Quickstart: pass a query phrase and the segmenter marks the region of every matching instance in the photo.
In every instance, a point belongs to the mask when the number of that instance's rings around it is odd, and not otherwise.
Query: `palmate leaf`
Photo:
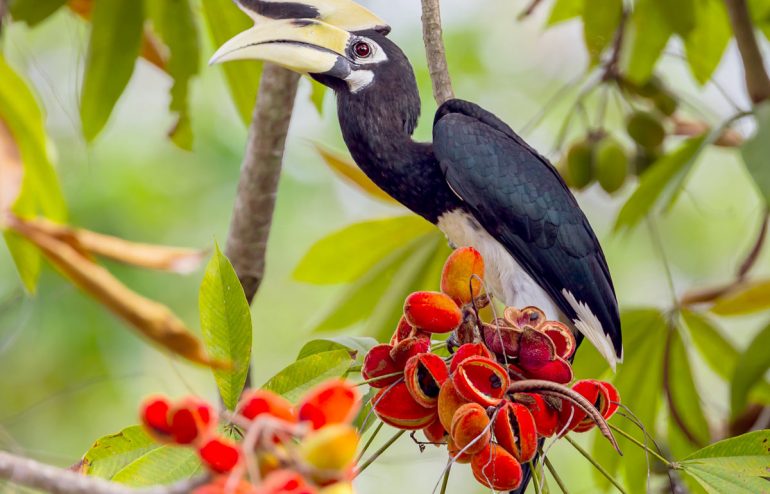
[[[344,349],[348,350],[353,358],[360,361],[372,347],[376,346],[379,343],[374,338],[362,336],[340,336],[335,337],[312,340],[305,344],[301,349],[297,357],[297,361],[318,353],[336,350]]]
[[[770,430],[760,430],[714,443],[692,454],[679,463],[682,470],[697,480],[707,492],[715,494],[754,494],[768,491],[770,487]]]
[[[137,425],[126,428],[117,433],[106,436],[96,440],[83,457],[79,471],[83,474],[110,479],[119,471],[135,460],[152,450],[159,448],[160,444],[156,443],[145,431],[142,426]]]
[[[99,134],[106,124],[116,103],[127,85],[132,75],[136,60],[140,53],[144,16],[143,2],[135,0],[101,0],[95,3],[81,98],[80,112],[84,136],[89,143]]]
[[[260,387],[282,395],[291,401],[296,401],[304,392],[327,379],[344,376],[350,368],[354,361],[348,348],[343,348],[313,354],[296,361],[285,368]]]
[[[232,362],[232,369],[213,369],[214,375],[223,402],[228,409],[234,410],[246,381],[250,362],[252,339],[252,327],[250,309],[243,290],[236,273],[230,262],[222,253],[217,245],[213,256],[207,268],[200,288],[199,301],[202,333],[208,354],[214,359]]]
[[[584,0],[556,0],[552,8],[547,24],[549,26],[578,17],[584,12]]]
[[[350,157],[334,151],[318,143],[314,143],[314,146],[324,161],[336,174],[368,195],[379,200],[393,204],[398,204],[398,202],[385,192],[363,173]]]
[[[644,84],[652,75],[656,64],[674,31],[666,16],[666,12],[660,8],[661,0],[638,0],[634,5],[634,9],[631,17],[628,44],[631,52],[624,58],[623,73],[629,80],[637,84]]]

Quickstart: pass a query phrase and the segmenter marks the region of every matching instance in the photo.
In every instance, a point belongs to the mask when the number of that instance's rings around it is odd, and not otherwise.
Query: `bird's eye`
[[[367,58],[371,55],[372,51],[371,46],[367,43],[362,41],[358,41],[353,47],[354,54],[359,58]]]

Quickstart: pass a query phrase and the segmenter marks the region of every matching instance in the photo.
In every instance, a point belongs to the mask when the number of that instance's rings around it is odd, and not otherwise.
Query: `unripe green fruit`
[[[609,193],[613,193],[620,189],[625,181],[628,171],[628,158],[624,149],[618,141],[611,137],[605,137],[597,146],[595,158],[595,170],[597,180],[604,190]]]
[[[652,98],[652,100],[656,108],[663,114],[667,116],[671,116],[676,110],[678,105],[678,102],[674,96],[666,91],[663,91],[658,94]]]
[[[640,111],[636,111],[629,116],[627,123],[627,130],[630,137],[642,147],[649,150],[655,150],[661,145],[665,136],[665,131],[659,118],[656,114],[650,112]]]
[[[579,190],[590,184],[593,179],[593,155],[594,153],[593,144],[588,141],[583,141],[573,144],[569,149],[567,155],[567,173],[570,185]]]
[[[664,87],[662,81],[656,76],[651,76],[646,82],[641,85],[637,85],[634,87],[635,91],[639,96],[652,99],[656,97],[660,93],[664,92]]]

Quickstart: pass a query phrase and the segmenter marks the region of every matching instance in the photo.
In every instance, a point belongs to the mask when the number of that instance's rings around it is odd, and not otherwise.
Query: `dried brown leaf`
[[[397,204],[398,203],[365,175],[351,160],[351,159],[333,151],[315,142],[314,146],[326,164],[336,173],[350,183],[356,186],[364,192],[371,196],[386,202]]]

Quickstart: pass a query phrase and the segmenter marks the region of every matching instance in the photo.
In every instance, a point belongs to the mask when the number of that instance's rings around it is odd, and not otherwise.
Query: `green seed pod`
[[[678,102],[674,96],[670,93],[666,91],[662,91],[654,97],[653,96],[652,100],[655,106],[661,113],[667,116],[671,116],[676,110],[678,105]]]
[[[662,143],[665,137],[665,131],[658,115],[652,112],[636,111],[630,115],[627,121],[627,130],[630,137],[641,146],[648,150],[656,150]]]
[[[604,190],[610,194],[615,192],[621,188],[625,181],[628,172],[629,162],[628,157],[623,147],[616,139],[608,136],[601,140],[596,147],[595,160],[595,170],[597,180]]]
[[[567,153],[567,175],[571,186],[579,190],[584,188],[592,182],[593,178],[593,164],[594,146],[590,141],[586,140],[572,144]]]

